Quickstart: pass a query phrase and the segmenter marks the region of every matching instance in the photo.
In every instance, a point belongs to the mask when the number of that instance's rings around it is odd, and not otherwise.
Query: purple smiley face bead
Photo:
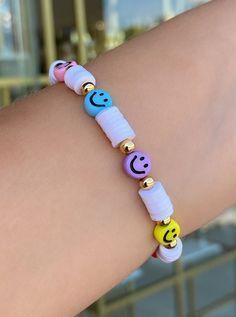
[[[145,177],[150,173],[151,169],[151,163],[150,159],[148,155],[140,151],[134,151],[126,156],[124,159],[123,164],[124,169],[127,174],[133,178],[137,179],[141,179]]]

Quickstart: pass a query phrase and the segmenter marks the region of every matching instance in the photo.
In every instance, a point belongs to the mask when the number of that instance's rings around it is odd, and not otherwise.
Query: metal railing
[[[133,290],[129,293],[114,300],[107,302],[104,297],[97,301],[94,306],[94,310],[98,317],[106,317],[111,313],[122,308],[131,306],[140,300],[157,293],[167,288],[174,287],[175,289],[175,311],[177,317],[204,317],[211,312],[225,305],[236,301],[236,291],[233,292],[211,303],[203,308],[198,309],[196,303],[196,291],[195,278],[200,274],[222,265],[227,264],[228,262],[236,260],[236,247],[231,250],[207,260],[204,262],[188,269],[184,270],[183,266],[181,261],[177,261],[174,265],[174,274],[152,284],[140,289]],[[188,295],[188,314],[185,310],[185,298],[184,289],[187,281]],[[135,313],[129,315],[129,317],[135,316]],[[236,271],[234,278],[236,281]]]

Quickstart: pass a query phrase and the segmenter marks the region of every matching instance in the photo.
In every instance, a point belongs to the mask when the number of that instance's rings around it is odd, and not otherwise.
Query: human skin
[[[84,309],[147,260],[156,245],[152,235],[154,225],[137,194],[138,183],[124,174],[121,167],[123,157],[119,150],[113,149],[96,122],[83,111],[83,99],[61,84],[57,84],[10,106],[0,112],[0,190],[1,194],[0,207],[0,315],[9,317],[34,316],[72,316]],[[232,0],[212,2],[182,15],[152,30],[101,56],[86,66],[97,77],[97,86],[110,92],[115,103],[125,115],[137,134],[136,142],[137,148],[150,154],[152,161],[152,176],[162,181],[175,206],[174,218],[179,222],[183,236],[200,227],[234,204],[236,200],[236,109],[235,105],[236,93],[236,2]]]

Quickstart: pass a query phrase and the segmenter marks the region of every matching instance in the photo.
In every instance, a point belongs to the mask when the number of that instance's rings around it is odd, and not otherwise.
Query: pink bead
[[[150,159],[148,155],[140,151],[134,151],[126,156],[124,159],[123,164],[124,169],[127,174],[133,178],[137,179],[141,179],[148,175],[150,173],[151,169],[151,163]]]
[[[66,71],[71,67],[76,65],[78,64],[74,61],[67,61],[69,62],[60,63],[56,64],[54,70],[54,74],[56,79],[60,82],[64,82],[64,76]]]

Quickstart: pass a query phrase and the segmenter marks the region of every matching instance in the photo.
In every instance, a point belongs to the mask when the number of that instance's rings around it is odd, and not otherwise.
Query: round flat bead
[[[166,263],[170,263],[175,261],[179,259],[182,253],[183,247],[183,246],[182,242],[180,238],[177,238],[177,245],[173,248],[166,248],[165,246],[161,245],[159,247],[156,252],[161,261],[165,262]]]
[[[70,89],[74,90],[77,94],[82,95],[83,95],[83,85],[86,83],[91,83],[95,86],[96,85],[96,81],[93,75],[82,66],[80,65],[76,65],[71,67],[66,71],[64,78],[65,83]]]
[[[66,63],[66,61],[62,60],[57,60],[52,63],[51,64],[49,68],[49,81],[51,85],[56,84],[58,81],[56,77],[55,78],[54,70],[56,65]]]
[[[146,176],[150,173],[151,169],[151,161],[148,155],[140,151],[134,151],[126,156],[124,159],[123,164],[124,169],[127,174],[133,178],[138,179],[144,178]]]
[[[171,243],[179,236],[180,232],[180,228],[177,222],[172,219],[171,219],[170,223],[165,225],[163,224],[157,224],[154,229],[154,231],[153,233],[155,238],[159,243],[164,245],[168,245]]]
[[[147,190],[145,189],[141,189],[139,190],[139,194],[149,213],[152,220],[155,221],[162,221],[172,215],[174,210],[173,207],[172,203],[169,197],[161,183],[162,182],[156,181],[158,182],[155,182],[153,187]]]
[[[64,82],[64,77],[67,70],[71,67],[77,65],[76,61],[67,61],[69,62],[57,63],[54,68],[54,72],[55,78],[56,78],[58,82]]]
[[[119,146],[121,142],[125,140],[125,139],[129,139],[131,140],[135,138],[135,133],[121,112],[116,106],[112,106],[107,108],[96,115],[95,119],[111,142],[113,147],[115,148]]]
[[[84,100],[84,107],[86,111],[90,116],[95,117],[98,113],[107,108],[112,106],[112,99],[108,92],[104,91],[106,90],[98,89],[94,89],[87,94]]]

